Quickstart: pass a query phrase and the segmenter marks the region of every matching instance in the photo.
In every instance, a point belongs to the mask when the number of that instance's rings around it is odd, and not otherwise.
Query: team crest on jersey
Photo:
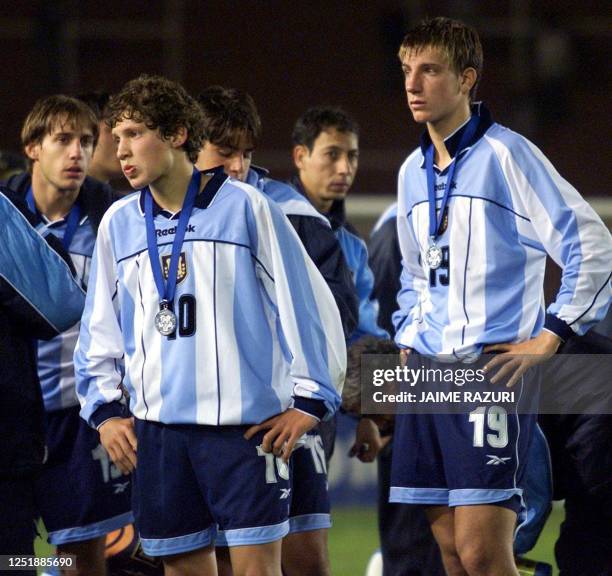
[[[177,284],[179,284],[184,280],[187,275],[187,265],[186,256],[184,252],[182,252],[179,257],[177,272]],[[168,279],[170,263],[171,259],[171,255],[165,255],[161,257],[163,275],[166,280]]]
[[[444,210],[444,214],[443,215],[441,224],[438,233],[438,235],[442,235],[447,229],[448,225],[448,206],[446,206]]]

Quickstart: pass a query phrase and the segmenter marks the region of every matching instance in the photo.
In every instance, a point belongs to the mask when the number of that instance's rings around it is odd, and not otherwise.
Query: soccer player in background
[[[77,96],[77,98],[88,105],[92,110],[98,122],[98,126],[99,136],[89,168],[88,175],[98,180],[107,184],[111,181],[123,179],[123,173],[117,156],[116,145],[113,139],[110,131],[110,127],[106,121],[107,105],[110,98],[109,94],[105,92],[91,92],[83,94]]]
[[[203,174],[193,167],[204,137],[202,109],[179,85],[163,78],[143,76],[128,83],[110,102],[110,120],[124,174],[137,192],[115,203],[101,222],[92,269],[92,277],[75,357],[83,417],[100,431],[102,442],[119,468],[126,473],[134,470],[135,518],[145,553],[163,558],[167,575],[216,574],[214,543],[217,526],[226,532],[234,575],[255,574],[281,576],[281,539],[289,531],[290,472],[287,463],[296,441],[321,419],[332,415],[338,406],[346,359],[342,327],[333,296],[278,206],[248,184],[229,179],[222,169]],[[118,387],[123,375],[116,363],[125,355],[126,366],[124,381],[130,396],[132,419],[120,417]]]
[[[261,134],[261,121],[253,99],[245,92],[213,85],[201,93],[198,100],[204,112],[205,136],[203,147],[199,154],[197,165],[201,170],[222,166],[228,175],[251,184],[277,203],[293,225],[307,252],[325,279],[336,300],[347,339],[357,324],[357,301],[351,275],[338,242],[326,218],[315,210],[309,202],[289,185],[269,178],[267,170],[252,165],[252,156]],[[282,548],[283,573],[287,576],[322,576],[330,572],[327,548],[327,530],[331,525],[327,481],[327,473],[322,441],[316,428],[308,433],[292,455],[292,496],[289,517],[290,534],[284,538]],[[231,573],[225,547],[219,547],[217,553],[221,575]],[[225,541],[222,531],[217,539],[217,547]]]
[[[122,478],[120,472],[112,465],[100,444],[98,434],[79,417],[80,407],[76,392],[72,358],[80,327],[77,323],[54,339],[38,343],[38,371],[44,399],[47,455],[42,474],[36,484],[36,494],[50,543],[56,545],[59,554],[76,554],[78,574],[105,575],[104,548],[104,535],[132,520],[128,478]],[[38,100],[23,124],[21,138],[30,168],[28,172],[14,176],[8,182],[8,187],[25,201],[31,213],[37,220],[39,231],[57,236],[70,256],[82,288],[86,290],[97,228],[104,212],[112,202],[111,190],[106,185],[86,176],[98,138],[98,122],[90,108],[81,101],[67,96],[55,95]]]
[[[294,163],[298,173],[292,183],[330,223],[339,241],[352,274],[359,301],[359,315],[357,330],[351,334],[348,343],[353,343],[366,334],[382,338],[388,337],[387,333],[377,325],[378,303],[372,297],[373,276],[367,262],[367,248],[355,229],[346,219],[344,201],[353,183],[358,167],[359,149],[358,145],[359,131],[357,123],[341,107],[321,106],[309,109],[297,120],[292,133]]]
[[[378,303],[372,295],[373,276],[368,264],[367,247],[355,229],[346,219],[344,201],[354,181],[358,167],[359,149],[359,127],[353,118],[340,107],[328,106],[318,106],[309,109],[297,120],[292,133],[294,164],[298,173],[291,182],[313,205],[316,209],[328,219],[340,243],[352,275],[359,302],[358,326],[347,342],[349,346],[365,336],[386,339],[389,334],[377,324]],[[381,448],[381,439],[377,427],[370,418],[362,418],[358,423],[355,442],[349,453],[365,462],[372,462]]]
[[[399,51],[409,108],[415,121],[426,126],[420,145],[400,168],[398,187],[398,234],[403,261],[402,288],[398,297],[400,309],[394,316],[395,339],[406,361],[446,368],[425,356],[476,362],[482,352],[498,353],[484,367],[492,381],[514,386],[518,392],[535,385],[526,369],[552,356],[565,338],[582,333],[604,316],[609,305],[612,243],[609,233],[597,215],[531,142],[494,122],[485,106],[473,100],[482,72],[482,49],[477,33],[462,23],[442,17],[423,22],[407,34]],[[470,420],[468,414],[399,414],[396,419],[390,502],[425,505],[448,575],[519,575],[512,556],[512,542],[521,501],[520,481],[524,470],[525,455],[536,418],[534,414],[512,414],[488,420],[498,425],[496,430],[479,428],[486,420]],[[554,303],[544,313],[543,283],[546,252],[563,268],[562,286]],[[487,465],[502,458],[504,465]]]
[[[4,187],[0,187],[0,219],[2,223],[3,250],[0,254],[0,361],[2,365],[0,376],[0,388],[2,395],[0,406],[0,516],[0,555],[34,555],[35,520],[37,512],[34,485],[43,461],[45,449],[42,397],[36,370],[35,338],[53,338],[79,320],[84,305],[84,293],[75,277],[67,255],[55,237],[38,233],[24,203]],[[22,572],[35,576],[36,570]]]

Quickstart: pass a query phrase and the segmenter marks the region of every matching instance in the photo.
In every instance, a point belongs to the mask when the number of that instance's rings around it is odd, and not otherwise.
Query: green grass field
[[[333,512],[333,525],[329,535],[329,544],[332,567],[333,576],[362,576],[371,555],[379,546],[377,530],[375,508],[336,508]],[[554,566],[554,575],[559,574],[554,560],[553,546],[559,532],[559,527],[563,519],[563,507],[555,505],[537,544],[527,557],[536,560],[548,562]]]
[[[337,508],[333,510],[333,526],[329,534],[329,545],[332,568],[333,576],[362,576],[370,556],[379,547],[375,509],[371,507],[352,508]],[[561,506],[555,505],[536,547],[526,557],[547,562],[555,567],[554,575],[559,574],[554,561],[553,546],[559,532],[559,527],[563,519],[563,511]],[[44,541],[39,538],[35,543],[36,554],[40,556],[47,556],[53,553],[52,548]]]

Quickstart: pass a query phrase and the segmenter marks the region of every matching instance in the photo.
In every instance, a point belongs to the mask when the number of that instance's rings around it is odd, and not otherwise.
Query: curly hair
[[[234,140],[244,134],[250,139],[255,147],[261,135],[262,127],[261,120],[254,101],[248,93],[241,90],[219,86],[210,86],[198,95],[197,99],[203,110],[205,123],[205,140],[215,145],[231,145]]]
[[[110,98],[107,109],[107,122],[112,128],[120,121],[126,119],[144,123],[151,130],[158,129],[162,139],[168,139],[175,135],[181,126],[187,130],[187,138],[182,147],[187,154],[191,162],[195,162],[204,140],[204,120],[201,108],[198,103],[180,84],[160,76],[141,75],[127,83],[120,92]]]

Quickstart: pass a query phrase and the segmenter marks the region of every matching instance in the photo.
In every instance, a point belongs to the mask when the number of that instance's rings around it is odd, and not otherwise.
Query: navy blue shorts
[[[291,457],[292,475],[292,494],[290,512],[290,533],[294,533],[327,528],[331,527],[330,509],[325,451],[320,434],[315,429],[304,436],[303,443],[295,449]]]
[[[264,544],[282,539],[289,531],[290,476],[289,467],[271,454],[265,454],[260,447],[265,432],[260,432],[247,441],[243,436],[249,426],[167,425],[136,420],[136,430],[138,441],[138,463],[134,477],[133,506],[144,552],[151,557],[183,553],[207,546],[215,542],[217,527],[224,532],[228,546]]]
[[[327,528],[331,528],[330,506],[328,492],[327,471],[325,453],[321,437],[316,429],[303,436],[298,445],[294,450],[290,459],[291,479],[289,522],[289,533],[295,533]],[[224,531],[219,529],[215,541],[216,546],[229,546]]]
[[[514,388],[518,402],[512,410],[499,406],[473,406],[469,413],[445,414],[400,414],[396,416],[391,479],[390,502],[427,505],[457,506],[483,504],[499,504],[518,512],[523,494],[521,484],[529,447],[536,422],[536,414],[522,414],[526,407],[520,404],[524,397],[530,403],[537,394],[538,378],[532,382],[525,376]],[[453,365],[437,363],[422,356],[414,354],[419,364],[429,367],[447,369]],[[455,386],[449,382],[448,390]],[[441,382],[440,389],[445,389]]]
[[[42,473],[34,484],[38,506],[47,531],[49,543],[56,545],[83,541],[100,537],[133,521],[130,498],[130,477],[124,475],[115,467],[107,453],[100,443],[98,432],[89,427],[79,416],[79,406],[45,413],[47,455]]]
[[[313,430],[302,437],[298,445],[294,450],[289,463],[291,470],[291,483],[289,515],[289,534],[331,527],[331,517],[329,511],[329,497],[327,489],[327,466],[325,460],[325,452],[321,438],[317,431]],[[228,546],[224,530],[218,529],[215,541],[216,546]]]

